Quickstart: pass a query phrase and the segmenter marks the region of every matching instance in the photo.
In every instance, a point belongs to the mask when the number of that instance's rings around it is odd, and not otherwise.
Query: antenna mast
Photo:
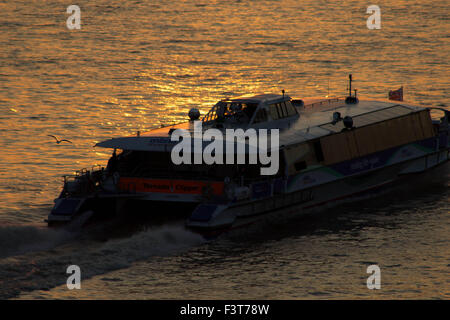
[[[353,82],[352,78],[352,74],[349,74],[349,95],[351,98],[352,94],[352,80]]]
[[[352,74],[349,74],[349,83],[348,87],[349,93],[348,97],[345,100],[345,102],[348,104],[356,104],[359,102],[357,97],[356,88],[355,91],[355,96],[352,96],[352,83],[353,79],[352,78]]]

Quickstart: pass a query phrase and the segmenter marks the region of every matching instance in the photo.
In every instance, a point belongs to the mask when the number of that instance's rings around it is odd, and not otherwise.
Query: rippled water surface
[[[296,298],[450,298],[450,259],[449,179],[445,172],[442,184],[405,194],[390,194],[381,199],[338,208],[313,217],[292,217],[285,221],[273,221],[208,242],[182,228],[182,222],[111,238],[58,230],[48,230],[43,223],[61,186],[61,175],[107,160],[110,151],[92,148],[97,141],[184,120],[190,107],[198,107],[205,113],[217,99],[249,93],[280,92],[283,88],[292,97],[343,95],[346,89],[346,74],[353,73],[360,97],[386,98],[387,92],[403,85],[406,99],[419,105],[449,107],[449,1],[322,1],[318,0],[164,1],[76,1],[81,9],[82,29],[70,31],[66,27],[66,1],[0,1],[0,213],[0,298]],[[82,268],[82,290],[67,291],[65,270],[72,263]],[[366,267],[377,263],[382,269],[382,290],[368,291]],[[372,3],[381,7],[382,25],[381,30],[368,30],[366,9]],[[48,134],[70,139],[74,144],[55,144]]]

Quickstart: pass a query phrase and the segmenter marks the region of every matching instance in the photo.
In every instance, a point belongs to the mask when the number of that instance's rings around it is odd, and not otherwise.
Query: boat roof
[[[335,112],[339,112],[342,118],[346,116],[352,116],[355,128],[416,112],[423,110],[425,108],[409,105],[411,104],[395,101],[373,100],[360,100],[355,104],[347,104],[344,99],[335,98],[329,99],[323,99],[314,98],[312,99],[304,99],[305,106],[297,109],[300,115],[299,119],[288,128],[284,130],[280,130],[280,139],[279,146],[285,146],[292,145],[315,139],[341,131],[344,127],[342,121],[332,125],[333,115]],[[100,147],[130,150],[153,151],[170,151],[174,144],[179,142],[170,140],[170,132],[175,129],[184,129],[189,131],[193,131],[193,122],[187,122],[178,124],[152,130],[139,136],[115,138],[101,142],[95,145]],[[254,102],[269,101],[271,102],[276,100],[285,99],[287,96],[267,94],[252,96],[245,96],[225,101],[234,101],[244,103],[244,101],[250,101]],[[202,128],[207,130],[208,126],[204,124]]]
[[[334,112],[339,112],[342,118],[346,116],[351,116],[355,127],[360,127],[398,117],[423,110],[423,107],[419,107],[396,101],[372,100],[361,100],[356,104],[346,104],[344,99],[323,99],[321,100],[306,100],[305,107],[300,110],[300,119],[288,129],[280,133],[280,146],[285,145],[290,145],[322,137],[333,133],[340,132],[344,127],[342,120],[332,125],[333,116]]]
[[[237,97],[231,99],[227,99],[224,101],[228,101],[242,103],[259,103],[263,102],[270,103],[274,103],[285,100],[290,99],[290,97],[286,95],[272,94],[260,94],[258,95],[245,95]]]

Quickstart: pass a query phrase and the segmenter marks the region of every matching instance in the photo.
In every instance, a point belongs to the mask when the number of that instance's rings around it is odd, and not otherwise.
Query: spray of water
[[[183,225],[167,225],[148,229],[142,232],[134,234],[129,237],[112,239],[105,242],[101,242],[83,239],[79,239],[67,242],[63,245],[56,247],[56,241],[50,241],[54,249],[47,251],[42,251],[48,240],[39,231],[33,241],[38,238],[44,240],[39,247],[41,251],[33,252],[28,251],[23,255],[10,256],[0,260],[0,298],[8,298],[13,297],[24,291],[48,289],[65,283],[68,277],[66,270],[69,265],[78,265],[81,270],[82,280],[115,270],[129,267],[132,263],[145,260],[155,256],[162,257],[180,253],[206,242],[201,236],[185,229]],[[31,241],[25,241],[23,248],[27,248]],[[53,234],[52,229],[47,231]]]
[[[75,236],[74,234],[65,230],[55,230],[31,225],[27,226],[22,225],[18,226],[10,225],[0,226],[0,258],[16,255],[20,255],[28,252],[46,250],[53,248],[71,239]]]

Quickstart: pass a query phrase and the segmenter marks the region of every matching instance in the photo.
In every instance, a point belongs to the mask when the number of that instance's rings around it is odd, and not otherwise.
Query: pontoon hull
[[[220,219],[215,220],[213,216],[209,219],[198,220],[190,218],[187,222],[187,227],[197,232],[209,235],[215,235],[227,230],[244,227],[259,220],[269,216],[275,217],[279,215],[300,215],[322,210],[344,202],[349,202],[376,196],[397,187],[402,186],[403,181],[409,181],[413,178],[415,183],[428,183],[432,181],[447,181],[450,170],[450,159],[449,150],[447,149],[424,156],[388,166],[339,179],[323,184],[289,193],[281,194],[268,198],[241,204],[231,204],[226,210],[222,210]],[[231,223],[225,224],[223,216],[233,217]]]

